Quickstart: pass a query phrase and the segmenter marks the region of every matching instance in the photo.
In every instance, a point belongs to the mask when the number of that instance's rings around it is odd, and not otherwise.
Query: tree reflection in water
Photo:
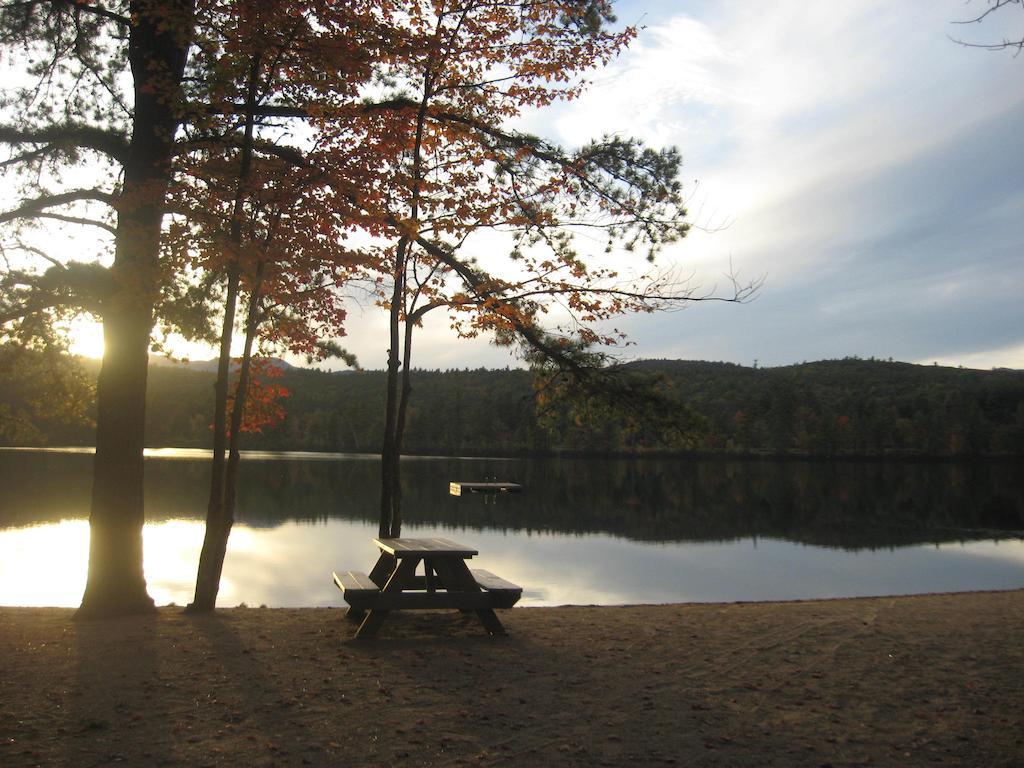
[[[870,462],[621,460],[563,459],[498,460],[413,458],[405,461],[402,474],[406,521],[411,525],[489,530],[579,534],[600,533],[647,542],[719,542],[758,537],[853,550],[889,548],[905,545],[1024,537],[1024,462]],[[380,465],[373,456],[337,459],[265,455],[243,461],[239,487],[238,520],[254,528],[271,528],[289,521],[313,523],[336,519],[375,523]],[[0,528],[86,517],[92,456],[80,453],[0,451]],[[152,458],[146,461],[147,520],[202,519],[209,463],[193,455],[187,458]],[[487,503],[482,496],[450,497],[446,491],[450,480],[472,481],[488,478],[524,483],[526,491]]]

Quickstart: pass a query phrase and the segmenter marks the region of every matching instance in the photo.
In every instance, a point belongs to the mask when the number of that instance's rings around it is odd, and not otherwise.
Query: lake
[[[970,463],[407,458],[403,463],[405,535],[451,537],[480,550],[473,563],[524,586],[523,605],[664,603],[682,601],[747,601],[1024,588],[1024,461]],[[219,605],[342,606],[331,570],[368,570],[374,561],[379,468],[376,456],[297,453],[248,453],[242,461],[236,526],[231,534]],[[0,605],[78,606],[84,587],[88,549],[88,515],[92,453],[81,449],[0,449]],[[159,604],[185,604],[191,599],[205,516],[209,454],[203,450],[147,450],[145,560],[149,592]],[[524,494],[451,497],[448,482],[496,480],[523,483]]]

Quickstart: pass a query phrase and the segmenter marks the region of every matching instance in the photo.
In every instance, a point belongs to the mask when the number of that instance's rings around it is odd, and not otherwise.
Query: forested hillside
[[[751,368],[728,364],[678,361],[649,361],[638,365],[665,373],[674,384],[677,395],[708,420],[708,427],[700,442],[701,449],[709,452],[829,455],[971,455],[1024,453],[1024,372],[1013,370],[984,371],[850,358],[774,368]]]
[[[642,361],[629,366],[639,372],[664,377],[664,388],[679,403],[688,403],[702,423],[692,442],[692,450],[707,454],[849,456],[963,456],[1024,454],[1024,372],[1006,370],[982,371],[846,358],[774,368],[753,368],[723,363],[679,361]],[[616,422],[594,427],[562,422],[551,432],[537,425],[529,370],[415,371],[405,452],[459,455],[486,455],[554,451],[609,453],[666,451],[659,435],[643,430],[624,431]],[[350,452],[379,450],[384,406],[384,372],[329,373],[295,368],[286,371],[281,381],[290,391],[283,423],[243,438],[245,448]],[[150,373],[147,443],[152,446],[205,447],[209,444],[213,373],[180,366],[152,366]],[[46,425],[42,436],[50,445],[91,443],[89,428]]]

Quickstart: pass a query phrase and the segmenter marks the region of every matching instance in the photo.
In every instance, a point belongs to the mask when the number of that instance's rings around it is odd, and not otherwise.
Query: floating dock
[[[508,482],[450,482],[449,487],[449,494],[455,496],[460,496],[464,493],[483,493],[487,494],[508,493],[518,493],[522,491],[523,487],[521,484]]]

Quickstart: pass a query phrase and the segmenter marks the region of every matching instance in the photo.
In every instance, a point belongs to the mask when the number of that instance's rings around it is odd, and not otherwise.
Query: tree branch
[[[88,4],[79,0],[75,0],[72,2],[65,0],[66,4],[71,6],[77,11],[113,21],[127,28],[131,27],[131,19],[128,17],[97,5]]]
[[[75,11],[107,19],[129,28],[132,22],[130,18],[101,6],[87,3],[83,0],[22,0],[7,3],[0,7],[0,11],[30,8],[36,6],[46,6],[63,5]]]
[[[49,262],[55,267],[62,269],[66,269],[64,264],[41,249],[37,247],[23,243],[19,241],[15,245],[5,247],[1,250],[22,250],[35,255]]]
[[[25,144],[41,144],[91,149],[106,155],[116,162],[123,164],[128,157],[129,143],[124,137],[114,132],[91,126],[83,125],[67,124],[49,126],[39,129],[25,129],[9,125],[0,125],[0,143],[16,145]]]
[[[31,218],[43,215],[56,216],[49,213],[47,209],[79,201],[90,200],[102,202],[113,207],[115,203],[115,197],[109,193],[96,189],[72,190],[71,191],[53,195],[46,195],[33,199],[25,201],[17,208],[0,213],[0,224],[7,223],[19,219]]]
[[[108,223],[102,221],[80,217],[71,216],[49,212],[40,212],[33,215],[38,218],[46,218],[73,224],[96,227],[104,230],[116,236],[116,228]]]
[[[311,167],[305,152],[293,146],[279,144],[273,141],[258,138],[254,138],[251,144],[253,150],[261,154],[276,157],[298,168],[307,168]],[[227,145],[240,147],[244,144],[242,139],[236,136],[226,136],[213,139],[206,137],[199,137],[188,140],[177,145],[179,154],[186,154],[193,151],[205,148],[221,148]]]
[[[52,145],[46,145],[11,157],[4,161],[0,162],[0,168],[4,168],[21,164],[26,164],[40,159],[50,154],[55,153],[60,149]]]
[[[950,40],[963,46],[991,50],[1018,49],[1014,56],[1024,51],[1024,37],[1016,39],[1003,38],[1002,42],[996,43],[972,43],[956,37],[948,36]],[[1000,9],[1014,4],[1024,10],[1024,0],[990,0],[988,8],[973,18],[952,21],[951,23],[959,25],[980,24],[991,14]]]
[[[113,286],[109,270],[100,264],[71,261],[66,264],[55,263],[53,267],[38,275],[22,272],[5,274],[1,285],[5,288],[4,302],[0,302],[0,325],[42,311],[59,307],[102,314],[104,302],[110,294]],[[37,252],[43,257],[54,261],[41,252]],[[12,291],[15,282],[19,287]]]

